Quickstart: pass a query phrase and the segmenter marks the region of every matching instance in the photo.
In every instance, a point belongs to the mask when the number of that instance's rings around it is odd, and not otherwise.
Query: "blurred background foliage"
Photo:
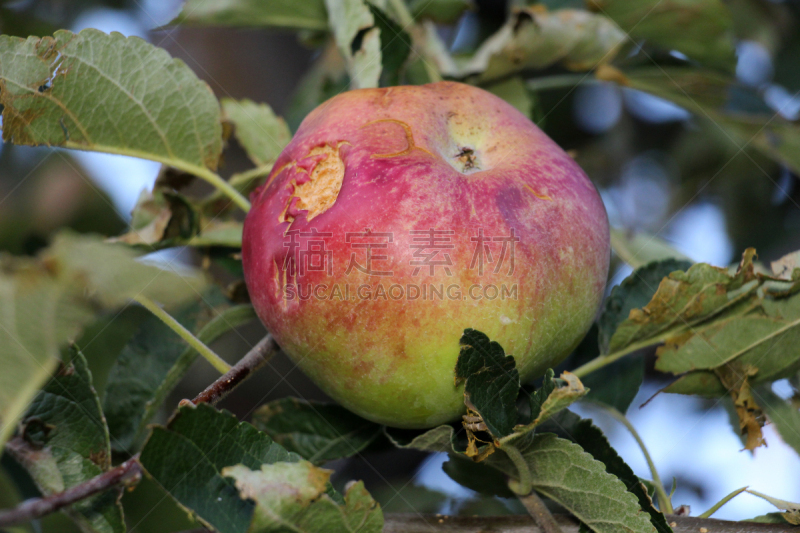
[[[757,129],[738,137],[718,124],[753,112],[789,124],[800,120],[800,1],[736,0],[697,3],[717,10],[698,14],[706,25],[692,24],[692,0],[608,2],[601,0],[436,0],[409,1],[412,15],[424,17],[453,60],[451,68],[463,74],[473,52],[511,20],[514,32],[561,8],[607,13],[632,37],[606,53],[616,54],[615,70],[602,76],[570,69],[569,61],[531,61],[523,76],[478,79],[478,83],[512,101],[576,159],[601,191],[613,226],[628,237],[640,232],[658,235],[691,259],[727,267],[747,247],[756,247],[763,262],[800,248],[800,141],[796,137],[783,143],[798,150],[770,158],[768,136],[766,147],[747,142]],[[88,27],[142,37],[185,61],[219,96],[267,103],[295,129],[304,115],[324,99],[346,89],[350,82],[342,55],[322,31],[249,28],[245,18],[237,28],[201,24],[187,13],[185,26],[165,26],[182,8],[179,0],[7,0],[0,2],[0,32],[19,36],[52,34],[59,27],[76,31]],[[47,243],[49,235],[60,226],[116,237],[129,226],[131,213],[141,190],[153,187],[160,165],[122,157],[4,144],[0,146],[0,251],[31,255]],[[725,404],[692,397],[658,395],[644,410],[638,407],[664,384],[651,370],[628,415],[650,448],[664,478],[678,480],[675,501],[702,510],[742,484],[796,501],[800,499],[800,464],[775,433],[765,432],[771,447],[744,453],[729,423]],[[440,471],[446,456],[375,448],[360,457],[335,462],[335,484],[361,478],[387,511],[462,512],[469,514],[520,512],[513,501],[482,497],[454,483]],[[282,355],[220,405],[245,419],[264,402],[289,395],[322,400],[325,396]],[[192,521],[147,480],[123,498],[131,531],[156,532],[192,527]],[[641,83],[663,84],[666,100],[635,89],[634,76],[620,84],[603,82],[655,64],[667,70],[689,65],[701,72],[727,72],[738,81],[718,88],[706,78],[686,85],[687,93],[677,95],[664,76]],[[85,351],[101,393],[110,364],[103,351],[130,338],[142,317],[131,311],[111,329],[97,324],[90,338],[105,330]],[[24,484],[24,473],[4,454],[0,471],[0,508],[35,494],[32,483]],[[215,342],[217,351],[233,361],[265,334],[260,324],[253,323]],[[617,449],[640,476],[648,468],[627,433],[596,415]],[[168,407],[194,394],[215,378],[214,370],[198,361],[167,402]],[[744,495],[723,509],[717,516],[739,519],[762,513],[770,507]],[[224,155],[223,176],[250,168],[244,151],[233,141]],[[413,60],[389,82],[418,83],[428,81],[424,66]],[[29,530],[66,532],[75,530],[65,517],[55,514]],[[610,274],[615,284],[631,271],[616,257]],[[699,108],[674,104],[690,93]],[[168,251],[169,256],[197,260],[190,251]],[[649,9],[656,15],[640,26],[637,22]],[[523,7],[528,15],[511,14]]]

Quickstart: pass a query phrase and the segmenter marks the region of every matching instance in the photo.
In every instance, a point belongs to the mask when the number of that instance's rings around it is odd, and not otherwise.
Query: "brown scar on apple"
[[[526,184],[524,184],[524,188],[525,186],[532,194],[538,198],[543,200],[552,201],[552,198],[546,195],[543,195],[536,192],[533,188]]]
[[[336,201],[342,186],[345,170],[345,166],[340,154],[340,149],[343,144],[351,144],[347,141],[340,141],[334,146],[326,144],[312,148],[303,159],[322,156],[310,171],[306,171],[295,162],[293,164],[297,170],[308,174],[308,180],[302,183],[292,180],[293,191],[287,201],[284,209],[279,218],[280,222],[292,222],[296,216],[288,211],[307,211],[305,218],[309,221],[331,208]]]
[[[426,149],[416,145],[413,137],[413,133],[410,126],[406,123],[397,119],[385,118],[368,122],[360,127],[363,128],[378,123],[388,122],[400,125],[403,129],[406,135],[407,147],[403,150],[394,153],[378,154],[372,154],[371,157],[375,159],[379,159],[390,158],[407,155],[415,149],[418,149],[432,156],[431,152]]]

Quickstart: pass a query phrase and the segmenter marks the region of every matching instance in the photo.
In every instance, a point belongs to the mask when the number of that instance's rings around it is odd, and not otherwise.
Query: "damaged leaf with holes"
[[[456,383],[465,383],[464,392],[464,401],[467,407],[466,426],[471,433],[486,431],[496,440],[511,433],[517,421],[516,399],[520,389],[519,374],[513,357],[505,355],[503,348],[496,342],[492,341],[483,333],[472,329],[466,329],[460,340],[461,349],[455,368]]]
[[[566,9],[549,12],[539,9],[530,8],[517,11],[500,30],[485,41],[470,59],[459,66],[457,72],[444,72],[457,77],[473,75],[481,82],[503,78],[512,73],[527,70],[540,70],[558,64],[570,70],[580,71],[589,70],[601,63],[613,61],[625,39],[625,34],[608,18],[581,10]]]
[[[108,430],[98,397],[92,385],[92,377],[83,354],[75,346],[67,350],[53,378],[37,393],[20,423],[20,433],[7,444],[5,450],[26,469],[43,495],[48,496],[76,486],[101,474],[111,468],[111,453]],[[93,533],[122,533],[126,531],[120,499],[122,494],[121,488],[115,487],[107,491],[83,500],[65,509],[65,513],[71,517],[83,531]]]
[[[292,463],[284,462],[262,465],[254,470],[243,465],[226,467],[221,472],[224,477],[233,479],[241,499],[255,502],[255,508],[249,532],[258,533],[281,533],[285,531],[300,531],[304,533],[327,533],[332,532],[355,533],[380,533],[383,529],[383,514],[379,505],[374,501],[361,482],[349,484],[341,502],[334,501],[329,492],[331,471],[316,467],[306,460]]]

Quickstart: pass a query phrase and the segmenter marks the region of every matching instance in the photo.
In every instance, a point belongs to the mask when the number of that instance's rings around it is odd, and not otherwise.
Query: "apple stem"
[[[203,357],[216,369],[223,374],[227,373],[232,367],[205,344],[196,337],[173,317],[165,311],[155,302],[149,298],[143,295],[139,295],[133,298],[159,319],[177,334],[193,348]]]
[[[525,496],[531,493],[532,489],[532,478],[529,466],[519,449],[511,444],[505,444],[500,447],[514,464],[518,472],[518,480],[510,480],[509,487],[512,491],[520,496]]]
[[[673,509],[670,498],[667,494],[656,467],[643,441],[637,431],[624,414],[612,406],[599,402],[590,402],[599,408],[626,427],[633,437],[642,451],[651,473],[652,479],[658,499],[659,506],[661,511],[666,514],[673,514]]]

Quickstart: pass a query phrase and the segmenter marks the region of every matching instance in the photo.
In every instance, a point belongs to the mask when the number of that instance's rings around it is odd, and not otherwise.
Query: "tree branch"
[[[390,513],[385,515],[385,522],[383,533],[484,533],[490,531],[494,533],[543,533],[530,516],[524,515],[493,516],[459,516],[455,517],[412,514],[400,514]],[[698,533],[703,527],[710,533],[797,533],[797,528],[788,524],[768,524],[745,522],[737,522],[668,515],[667,520],[672,526],[675,533]],[[553,517],[564,533],[578,533],[579,523],[573,518],[567,515],[557,514]]]
[[[190,401],[186,399],[181,401],[180,405],[207,403],[214,405],[270,360],[280,349],[271,335],[267,335],[228,371]]]
[[[484,516],[460,516],[456,517],[431,515],[387,513],[385,517],[384,533],[544,533],[528,515]],[[668,515],[667,519],[673,526],[674,533],[698,533],[701,527],[707,529],[709,533],[796,533],[797,529],[790,525],[727,521]],[[564,533],[577,533],[579,525],[577,521],[567,515],[557,514],[554,518]],[[181,532],[184,533],[206,533],[210,531],[202,528]]]
[[[136,481],[141,477],[142,469],[137,456],[134,457],[116,467],[85,482],[59,493],[41,498],[34,498],[27,500],[11,510],[0,513],[0,528],[13,526],[43,517],[91,496],[110,489],[118,485]]]

